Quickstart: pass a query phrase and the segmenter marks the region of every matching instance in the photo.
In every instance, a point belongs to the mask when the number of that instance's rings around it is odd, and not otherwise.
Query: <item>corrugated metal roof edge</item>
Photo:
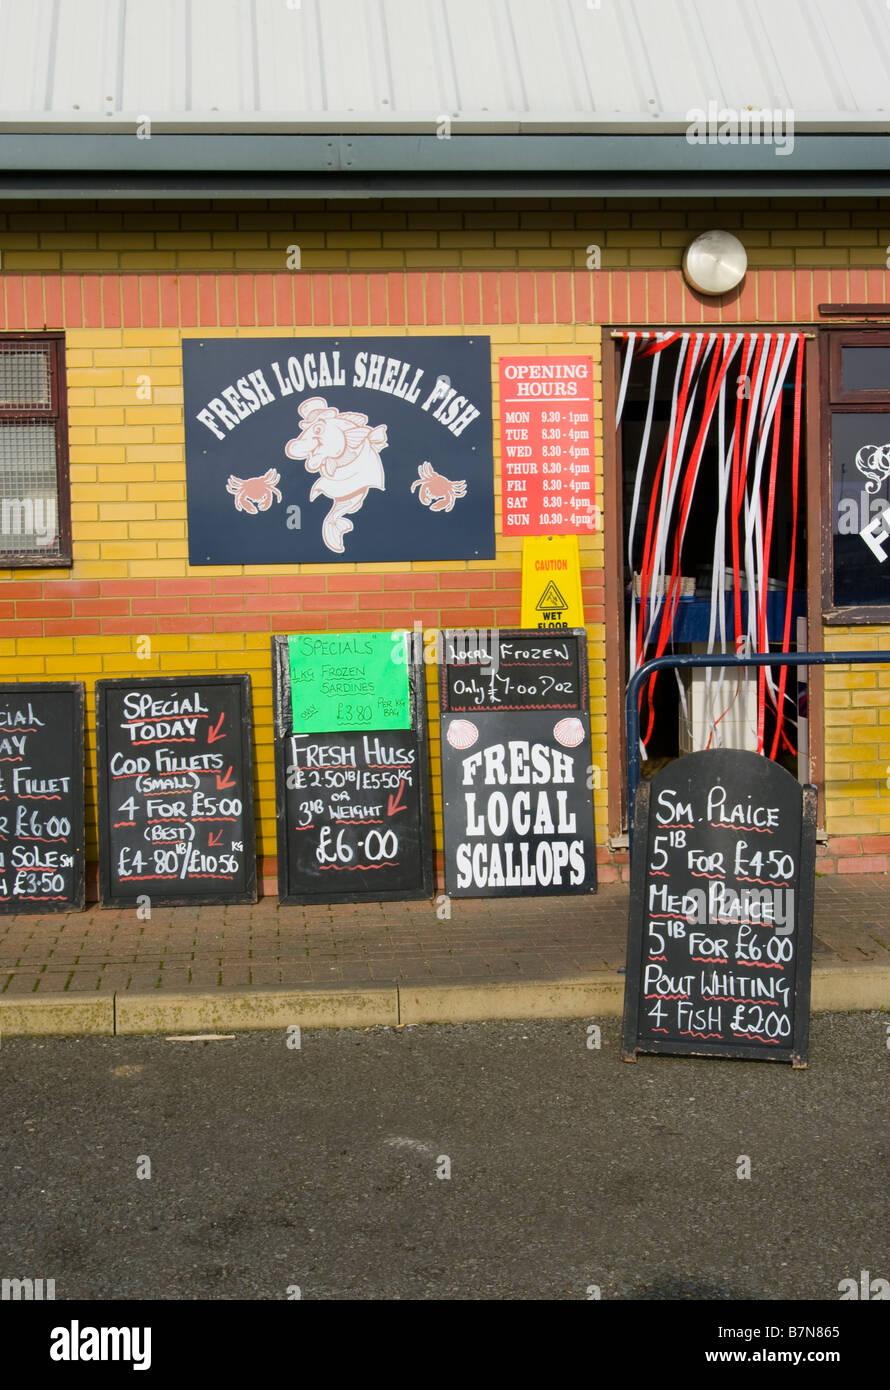
[[[629,135],[664,136],[684,134],[693,121],[710,119],[706,110],[696,108],[683,112],[649,113],[636,119],[624,113],[598,113],[579,118],[577,114],[504,112],[494,116],[487,112],[435,113],[407,116],[394,111],[360,115],[353,111],[317,115],[261,112],[247,113],[182,112],[172,116],[155,116],[150,112],[95,111],[72,114],[0,111],[0,133],[43,134],[75,134],[120,133],[123,127],[131,134],[148,119],[153,133],[171,135],[351,135],[373,136],[436,133],[447,115],[451,128],[450,138],[467,135]],[[890,108],[847,113],[839,117],[837,112],[796,112],[791,108],[777,107],[756,109],[777,115],[800,133],[834,135],[890,133]],[[747,107],[733,113],[751,119],[756,108]]]

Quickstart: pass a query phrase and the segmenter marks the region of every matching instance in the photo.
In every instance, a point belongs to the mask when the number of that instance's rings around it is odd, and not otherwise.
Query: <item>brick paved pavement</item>
[[[570,978],[623,967],[628,897],[625,884],[606,884],[595,897],[458,900],[451,903],[451,920],[441,921],[429,901],[282,908],[274,896],[246,906],[154,909],[151,921],[139,921],[135,913],[89,907],[84,913],[0,917],[0,996],[74,992],[319,984],[360,985],[371,983],[493,983]],[[816,879],[815,964],[890,964],[890,878],[884,875],[828,876]]]

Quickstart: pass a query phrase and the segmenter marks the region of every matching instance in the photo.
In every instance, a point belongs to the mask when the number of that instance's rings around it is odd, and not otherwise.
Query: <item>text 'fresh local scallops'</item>
[[[574,764],[569,756],[543,743],[512,739],[505,744],[493,744],[462,760],[461,786],[473,789],[465,792],[465,840],[457,846],[455,858],[459,887],[494,887],[503,886],[548,887],[583,883],[585,871],[584,840],[563,838],[578,835],[577,814],[570,808],[568,787],[574,783]]]

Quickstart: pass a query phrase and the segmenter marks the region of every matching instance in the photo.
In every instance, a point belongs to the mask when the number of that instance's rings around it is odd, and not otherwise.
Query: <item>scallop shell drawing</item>
[[[478,740],[478,727],[469,720],[458,719],[451,722],[448,728],[446,736],[450,745],[457,749],[468,749]]]
[[[554,737],[562,746],[572,748],[577,746],[584,740],[584,727],[580,720],[574,716],[559,721],[554,728]]]

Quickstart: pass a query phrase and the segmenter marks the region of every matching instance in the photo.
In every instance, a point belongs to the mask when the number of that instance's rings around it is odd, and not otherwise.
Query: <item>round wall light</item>
[[[686,248],[683,258],[683,274],[690,286],[701,294],[710,295],[723,295],[736,288],[744,278],[747,266],[747,255],[742,242],[728,231],[710,230],[696,237]]]

